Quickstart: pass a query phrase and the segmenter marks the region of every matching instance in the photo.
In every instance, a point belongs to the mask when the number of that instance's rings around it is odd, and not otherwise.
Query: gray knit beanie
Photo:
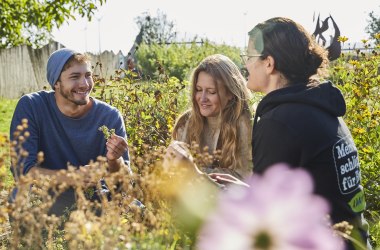
[[[51,54],[48,60],[47,65],[47,79],[52,88],[54,88],[54,84],[58,81],[60,75],[65,64],[73,55],[77,54],[77,52],[73,50],[67,48],[63,48],[58,50],[57,50]]]

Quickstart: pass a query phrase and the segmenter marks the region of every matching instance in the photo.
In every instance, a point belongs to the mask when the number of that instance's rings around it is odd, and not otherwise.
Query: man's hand
[[[124,153],[128,151],[128,144],[126,140],[122,137],[119,136],[115,134],[112,134],[108,139],[106,143],[107,151],[106,157],[108,162],[110,172],[115,172],[120,170],[120,168],[123,168],[127,165],[125,165],[123,157]]]
[[[128,151],[128,146],[127,142],[124,138],[119,136],[115,134],[111,135],[106,144],[107,150],[106,158],[110,161],[114,161],[118,159],[123,156],[124,153]]]

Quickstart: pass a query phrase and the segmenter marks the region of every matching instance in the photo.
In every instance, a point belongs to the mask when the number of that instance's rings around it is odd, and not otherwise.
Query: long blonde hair
[[[202,149],[204,145],[201,145],[204,127],[207,119],[201,115],[196,99],[196,86],[200,72],[204,72],[210,75],[214,79],[218,93],[221,86],[224,86],[226,90],[232,97],[228,102],[221,112],[221,128],[219,139],[222,146],[221,151],[220,167],[227,167],[231,166],[234,168],[241,164],[239,152],[240,147],[239,143],[241,136],[247,136],[239,133],[239,123],[243,123],[250,124],[251,114],[248,103],[249,97],[249,92],[246,86],[246,82],[239,69],[227,56],[216,54],[207,57],[196,67],[192,75],[192,87],[191,91],[192,101],[192,109],[186,112],[177,120],[173,133],[173,139],[178,139],[178,129],[184,126],[188,120],[188,128],[192,128],[186,131],[186,143],[196,142]]]

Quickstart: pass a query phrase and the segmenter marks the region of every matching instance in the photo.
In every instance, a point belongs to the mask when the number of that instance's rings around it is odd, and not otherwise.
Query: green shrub
[[[379,97],[380,91],[380,53],[380,48],[378,47],[367,53],[358,50],[352,54],[342,54],[338,61],[333,65],[331,73],[332,79],[342,91],[345,97],[347,106],[347,111],[344,119],[350,129],[359,153],[362,175],[362,181],[365,191],[368,212],[367,216],[371,224],[376,225],[371,228],[371,234],[375,235],[379,235],[379,231],[378,216],[372,216],[380,213],[380,187],[379,183],[380,179],[380,139],[380,101]],[[376,245],[380,247],[380,239],[375,239]]]
[[[207,56],[214,54],[223,54],[227,56],[238,65],[241,66],[240,54],[240,50],[239,48],[226,45],[217,45],[206,40],[203,44],[199,45],[194,42],[190,44],[175,44],[165,45],[153,44],[149,45],[145,44],[140,45],[136,53],[137,62],[139,68],[148,79],[157,79],[159,75],[165,71],[168,76],[173,76],[177,78],[181,81],[189,79],[191,72],[197,65],[202,60]]]
[[[186,108],[188,103],[188,82],[184,81],[180,82],[176,77],[169,77],[163,74],[160,75],[161,80],[152,80],[148,81],[142,80],[135,80],[135,74],[129,71],[118,71],[116,77],[113,77],[104,84],[105,80],[98,79],[96,83],[95,95],[100,99],[119,109],[123,115],[130,145],[136,148],[136,154],[141,155],[147,153],[151,153],[156,149],[162,146],[167,146],[171,138],[172,127],[178,114]],[[120,75],[125,75],[124,79]]]

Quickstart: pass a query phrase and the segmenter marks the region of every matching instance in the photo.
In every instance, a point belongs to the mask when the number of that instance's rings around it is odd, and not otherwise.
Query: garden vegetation
[[[91,202],[88,198],[96,192],[100,192],[100,185],[92,189],[84,189],[79,185],[75,187],[78,200],[76,207],[67,212],[66,216],[59,218],[47,214],[48,209],[58,194],[68,187],[65,183],[59,184],[53,179],[42,178],[36,182],[27,176],[16,176],[15,181],[10,178],[10,161],[24,158],[28,153],[23,150],[22,144],[30,136],[25,130],[29,123],[25,120],[18,128],[18,141],[9,142],[8,130],[2,128],[0,135],[0,249],[192,249],[196,243],[196,236],[203,222],[215,208],[217,192],[216,186],[209,185],[207,178],[184,166],[162,161],[166,146],[170,143],[172,127],[178,115],[186,109],[189,102],[189,84],[187,80],[193,67],[206,56],[215,53],[224,53],[239,65],[239,49],[206,42],[202,45],[140,45],[136,55],[139,69],[142,73],[141,77],[133,72],[125,70],[117,70],[113,76],[106,78],[100,75],[95,76],[96,83],[94,96],[118,108],[124,117],[130,148],[133,176],[123,172],[108,173],[106,160],[101,157],[90,163],[90,167],[82,170],[92,172],[92,179],[96,182],[103,178],[109,186],[111,199],[106,195],[101,196],[100,202]],[[359,152],[363,183],[366,195],[367,209],[366,217],[369,222],[372,242],[375,247],[380,247],[380,170],[380,99],[380,46],[373,49],[343,53],[339,59],[331,64],[331,79],[342,91],[346,99],[347,112],[344,118],[351,131]],[[12,204],[7,203],[8,195],[15,186],[19,189],[16,201]],[[211,159],[207,154],[195,155],[195,160],[202,170],[202,164]],[[345,226],[340,235],[349,238],[349,227]],[[3,114],[11,118],[12,109],[7,109]],[[42,151],[39,155],[39,162],[44,161]],[[1,99],[1,107],[10,102]],[[68,168],[68,172],[74,174],[74,166]],[[112,133],[104,127],[100,129],[106,133]],[[101,63],[94,66],[99,67],[101,73]],[[252,102],[261,97],[255,96]],[[10,118],[3,122],[9,123]],[[77,175],[78,180],[82,177]]]

